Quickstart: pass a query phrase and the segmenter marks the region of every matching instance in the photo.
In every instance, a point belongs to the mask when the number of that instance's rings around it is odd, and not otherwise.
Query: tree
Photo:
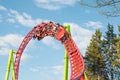
[[[120,26],[118,26],[118,30],[119,34],[118,32],[118,38],[120,38]]]
[[[89,0],[91,1],[87,0],[80,0],[80,4],[84,6],[92,7],[93,8],[99,8],[99,13],[100,13],[109,17],[113,17],[120,16],[120,0]]]
[[[119,44],[120,44],[119,40],[114,32],[113,25],[108,24],[107,31],[106,30],[106,35],[104,37],[102,45],[102,53],[104,57],[104,60],[106,64],[106,69],[105,70],[107,71],[104,72],[106,76],[104,76],[108,79],[106,80],[120,80],[118,79],[120,75],[119,73],[120,67],[120,66],[118,66],[120,63],[120,56],[119,58],[120,53],[118,52],[120,49],[118,48],[120,48]]]
[[[116,41],[115,46],[116,51],[114,63],[115,65],[115,71],[117,80],[120,80],[120,77],[117,76],[120,76],[120,26],[118,26],[118,32],[119,30],[118,37],[114,40],[116,40],[115,43]]]
[[[102,35],[103,34],[99,31],[101,30],[96,30],[95,34],[93,35],[90,43],[88,47],[87,48],[85,57],[86,71],[89,79],[92,80],[120,80],[120,53],[120,26],[118,26],[118,29],[119,33],[117,34],[114,33],[114,29],[113,25],[109,24],[108,24],[107,28],[107,32],[106,30],[104,37],[103,35],[103,39],[101,39]]]
[[[85,57],[86,69],[86,71],[90,80],[107,80],[103,78],[105,77],[103,75],[102,77],[102,73],[103,71],[105,66],[105,62],[103,60],[102,54],[100,53],[101,49],[100,51],[101,38],[101,34],[102,35],[100,31],[101,30],[96,30],[95,34],[93,35],[89,46],[88,46]]]

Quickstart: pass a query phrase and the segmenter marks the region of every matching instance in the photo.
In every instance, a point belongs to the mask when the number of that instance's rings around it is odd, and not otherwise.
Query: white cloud
[[[10,18],[6,20],[9,22],[10,23],[15,23],[15,19]]]
[[[83,28],[77,24],[75,23],[63,23],[66,24],[70,25],[71,33],[72,37],[79,49],[82,53],[82,55],[86,55],[84,54],[86,49],[89,44],[91,37],[93,33],[93,32],[87,29]]]
[[[30,27],[33,27],[38,24],[42,22],[44,21],[42,20],[43,19],[39,19],[33,20],[31,16],[24,12],[23,13],[23,14],[18,13],[16,10],[10,9],[10,13],[7,15],[11,18],[8,19],[8,22],[13,23],[16,21],[22,25]],[[45,37],[42,41],[45,45],[50,46],[51,46],[56,49],[60,48],[59,47],[59,45],[54,42],[55,40],[53,38],[49,37]],[[44,20],[45,21],[43,22],[48,22],[48,20]]]
[[[63,74],[63,65],[56,65],[58,66],[54,66],[52,67],[54,71],[53,70],[54,74]]]
[[[9,35],[1,36],[0,37],[0,46],[5,47],[11,47],[9,46],[18,47],[19,46],[21,41],[22,41],[23,37],[22,35],[14,34],[7,34]]]
[[[38,7],[50,10],[57,10],[63,7],[67,6],[71,6],[75,4],[78,0],[35,0],[36,6],[38,6]]]
[[[11,9],[10,8],[8,16],[11,17],[7,20],[10,22],[12,22],[16,21],[22,25],[28,27],[33,27],[42,22],[44,21],[41,19],[34,19],[36,20],[32,19],[32,17],[31,16],[24,12],[21,14],[15,10]],[[46,21],[48,20],[43,20]]]
[[[46,71],[50,69],[50,67],[41,66],[43,67],[39,66],[36,66],[38,67],[32,67],[31,66],[30,71],[35,72]]]
[[[51,47],[51,46],[56,49],[60,48],[59,47],[59,45],[55,43],[55,41],[52,37],[46,36],[48,37],[43,38],[42,42],[46,45]]]
[[[11,48],[12,49],[16,49],[17,48],[18,49],[20,44],[22,41],[24,37],[22,35],[16,34],[7,34],[9,35],[1,36],[0,37],[0,55],[8,55]],[[25,54],[24,52],[21,58],[23,60],[25,60],[31,57],[32,56],[28,55],[25,51]],[[33,46],[34,44],[34,42],[30,42],[29,46]]]
[[[38,68],[34,68],[32,67],[31,66],[30,71],[34,72],[38,72],[40,70]]]
[[[56,65],[54,66],[44,66],[46,67],[42,66],[32,67],[29,69],[31,73],[36,74],[43,80],[47,80],[45,79],[50,80],[63,80],[63,74],[64,70],[63,69],[63,65]]]
[[[90,21],[84,24],[88,27],[94,28],[92,29],[97,29],[103,27],[103,24],[99,21]]]
[[[1,48],[0,51],[0,55],[4,55],[2,56],[6,55],[9,55],[10,51],[10,48]],[[28,59],[29,58],[31,58],[31,56],[26,53],[23,53],[21,57],[21,60],[24,61]]]
[[[23,38],[21,35],[13,34],[7,34],[9,35],[1,36],[0,37],[0,55],[8,55],[9,53],[9,51],[10,49],[18,47]]]
[[[44,21],[45,22],[49,20],[44,20],[37,18],[39,19],[33,19],[32,16],[24,12],[23,13],[19,13],[18,11],[12,9],[8,9],[5,7],[0,5],[0,10],[2,10],[7,11],[8,17],[7,21],[10,23],[14,23],[17,22],[22,25],[28,27],[33,27],[40,23]],[[0,22],[2,22],[2,15],[0,15]]]
[[[4,7],[5,6],[0,5],[0,10],[6,11],[8,9]]]
[[[62,74],[63,74],[63,65],[54,65],[56,66],[52,66],[46,67],[48,66],[44,67],[45,66],[41,67],[42,66],[32,67],[30,69],[30,71],[35,72],[45,72],[57,75]],[[48,75],[49,75],[49,74],[48,73]]]
[[[8,48],[0,48],[0,55],[8,55],[9,54],[9,50],[11,49]]]
[[[28,54],[27,53],[23,53],[21,57],[21,60],[24,61],[32,57]]]
[[[59,70],[59,71],[63,69],[63,66],[61,65],[56,65],[58,66],[53,66],[53,69],[58,70]]]

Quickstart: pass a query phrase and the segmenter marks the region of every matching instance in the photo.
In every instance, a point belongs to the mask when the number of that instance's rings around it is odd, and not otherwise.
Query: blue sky
[[[0,80],[4,80],[6,70],[9,51],[11,49],[17,50],[22,40],[25,36],[34,26],[43,22],[51,21],[62,24],[62,25],[67,24],[71,26],[71,33],[73,38],[80,50],[83,56],[85,55],[85,50],[90,41],[90,39],[96,28],[97,30],[99,27],[102,32],[105,32],[107,24],[110,23],[114,25],[115,29],[116,32],[117,28],[117,25],[119,25],[120,17],[114,18],[108,18],[99,14],[98,15],[97,9],[90,8],[81,6],[79,5],[78,0],[18,0],[20,1],[12,0],[0,0],[0,64]],[[21,64],[20,65],[19,80],[63,80],[63,65],[64,53],[64,49],[63,45],[59,42],[50,37],[47,37],[40,41],[35,40],[31,40],[27,46],[22,56]]]

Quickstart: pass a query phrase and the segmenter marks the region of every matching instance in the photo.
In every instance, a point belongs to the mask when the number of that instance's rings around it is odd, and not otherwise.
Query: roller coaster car
[[[62,27],[60,27],[58,32],[55,38],[58,40],[62,40],[61,39],[65,34],[66,32],[64,28]]]

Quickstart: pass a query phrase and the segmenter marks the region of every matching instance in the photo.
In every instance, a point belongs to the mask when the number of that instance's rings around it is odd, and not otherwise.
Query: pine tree
[[[104,57],[105,65],[106,63],[106,68],[103,70],[105,70],[104,73],[104,78],[105,76],[107,80],[117,80],[116,77],[116,60],[117,62],[116,57],[116,52],[117,52],[115,48],[116,48],[116,43],[117,45],[116,40],[116,34],[114,34],[113,25],[108,24],[107,31],[106,30],[106,35],[104,37],[102,44],[102,53]]]
[[[116,54],[113,56],[115,56],[114,63],[115,67],[115,71],[114,71],[116,79],[119,80],[120,80],[120,76],[119,78],[120,74],[120,26],[118,26],[118,30],[119,32],[117,36],[118,36],[115,40],[116,44],[115,42],[115,46]]]
[[[95,34],[93,35],[90,43],[88,47],[87,48],[86,54],[85,56],[86,70],[89,80],[120,80],[120,53],[120,26],[118,26],[119,35],[114,33],[114,29],[113,25],[108,24],[106,33],[105,34],[102,40],[101,41],[102,33],[101,34],[100,30],[96,30]]]
[[[102,34],[101,34],[100,30],[96,30],[95,34],[93,35],[89,46],[88,46],[85,57],[86,69],[87,74],[89,78],[89,80],[107,80],[105,79],[104,78],[102,75],[103,70],[105,66],[105,64],[103,60],[102,54],[100,53],[101,51],[100,45],[101,43],[101,38]]]
[[[119,58],[120,59],[120,26],[118,26],[118,32],[119,30],[118,37],[116,43],[117,54],[119,55],[118,59]]]

